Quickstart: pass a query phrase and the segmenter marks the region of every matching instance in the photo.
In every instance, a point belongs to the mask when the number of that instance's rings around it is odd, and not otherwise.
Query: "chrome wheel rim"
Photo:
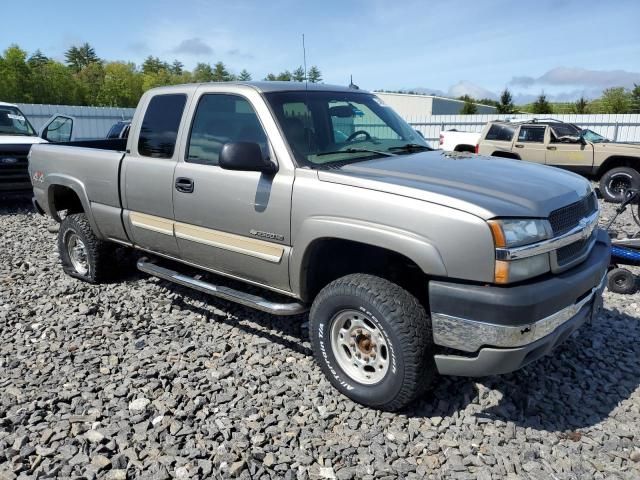
[[[346,310],[339,313],[332,319],[331,328],[331,343],[333,353],[339,366],[351,379],[363,384],[374,384],[380,382],[385,376],[389,368],[390,354],[384,334],[375,324],[370,317],[357,310]]]
[[[87,251],[85,244],[77,234],[72,232],[68,235],[66,245],[67,243],[67,251],[71,262],[76,272],[82,275],[86,275],[89,271],[89,267]]]
[[[617,196],[623,196],[626,191],[632,187],[632,178],[629,174],[623,173],[619,173],[614,175],[610,178],[609,183],[608,189],[610,194]]]

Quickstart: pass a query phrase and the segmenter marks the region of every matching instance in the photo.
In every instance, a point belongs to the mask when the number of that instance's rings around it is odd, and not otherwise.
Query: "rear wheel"
[[[627,269],[617,267],[609,271],[607,275],[607,285],[609,290],[615,293],[626,294],[630,294],[635,292],[635,277],[632,272]]]
[[[425,310],[415,297],[399,286],[385,279],[367,274],[352,274],[336,280],[325,287],[316,298],[310,311],[310,336],[316,360],[334,387],[353,400],[366,406],[391,411],[402,409],[414,400],[431,381],[435,373],[432,348],[432,338],[429,319]]]
[[[60,226],[58,234],[58,248],[64,271],[69,275],[91,283],[98,283],[110,279],[113,273],[113,259],[114,248],[111,244],[98,239],[94,233],[85,214],[80,212],[66,216]]]
[[[635,169],[628,167],[616,167],[604,173],[600,181],[600,190],[603,197],[607,202],[619,203],[623,201],[625,197],[625,192],[629,189],[636,189],[640,188],[640,173]]]

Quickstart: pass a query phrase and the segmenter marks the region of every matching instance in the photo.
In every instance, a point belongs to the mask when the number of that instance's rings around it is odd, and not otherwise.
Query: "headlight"
[[[494,239],[496,247],[501,248],[509,248],[531,244],[549,238],[549,233],[550,229],[548,221],[536,219],[504,219],[502,220],[490,220],[489,223]]]
[[[547,272],[550,270],[549,256],[548,252],[531,257],[509,261],[503,261],[497,260],[495,268],[495,282],[499,284],[504,284],[516,282],[537,276]]]
[[[551,237],[551,228],[548,221],[536,219],[504,219],[500,220],[492,220],[488,222],[492,232],[496,249],[502,249],[513,248],[536,243]],[[495,271],[495,282],[499,284],[511,283],[531,278],[550,271],[549,253],[544,253],[530,257],[514,260],[496,260]]]

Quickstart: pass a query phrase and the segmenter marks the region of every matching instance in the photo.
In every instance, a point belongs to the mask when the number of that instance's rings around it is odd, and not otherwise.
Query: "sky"
[[[543,91],[551,100],[568,101],[583,96],[596,98],[605,87],[640,85],[640,0],[524,0],[395,0],[261,0],[139,0],[96,2],[69,0],[46,1],[34,0],[27,2],[3,2],[0,51],[15,43],[31,53],[36,50],[62,61],[65,49],[88,41],[102,59],[141,62],[150,54],[167,61],[180,60],[189,70],[199,62],[224,62],[235,74],[246,68],[257,81],[268,73],[294,69],[303,63],[302,33],[306,40],[307,66],[318,65],[325,83],[348,84],[350,76],[362,89],[419,89],[425,93],[496,98],[505,87],[511,90],[519,104],[532,99]]]

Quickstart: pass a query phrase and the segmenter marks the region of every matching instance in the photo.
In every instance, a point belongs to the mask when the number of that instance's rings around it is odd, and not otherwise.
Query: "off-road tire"
[[[311,343],[316,361],[334,387],[352,400],[366,406],[388,411],[396,411],[404,408],[416,399],[431,382],[436,373],[433,356],[431,324],[425,309],[413,295],[399,286],[385,279],[367,274],[351,274],[333,281],[321,290],[311,306],[309,326]],[[332,347],[331,332],[332,322],[336,320],[336,315],[345,310],[355,310],[365,313],[383,335],[390,350],[390,364],[385,376],[375,384],[360,383],[347,374],[338,362]]]
[[[615,190],[616,182],[622,182],[629,185],[627,188],[640,189],[640,172],[630,167],[616,167],[604,173],[600,180],[600,191],[602,196],[605,201],[613,203],[621,203],[625,198],[625,192]]]
[[[627,269],[617,267],[609,271],[607,275],[607,286],[610,291],[621,294],[631,294],[635,292],[636,288],[636,280],[634,274]]]
[[[113,276],[115,270],[114,265],[114,246],[107,242],[100,240],[93,231],[85,214],[81,213],[76,213],[67,216],[62,220],[58,234],[58,249],[63,269],[66,274],[90,283],[100,283],[110,280]],[[88,269],[86,273],[79,272],[73,264],[68,251],[67,245],[68,239],[75,233],[79,237],[85,246]]]

